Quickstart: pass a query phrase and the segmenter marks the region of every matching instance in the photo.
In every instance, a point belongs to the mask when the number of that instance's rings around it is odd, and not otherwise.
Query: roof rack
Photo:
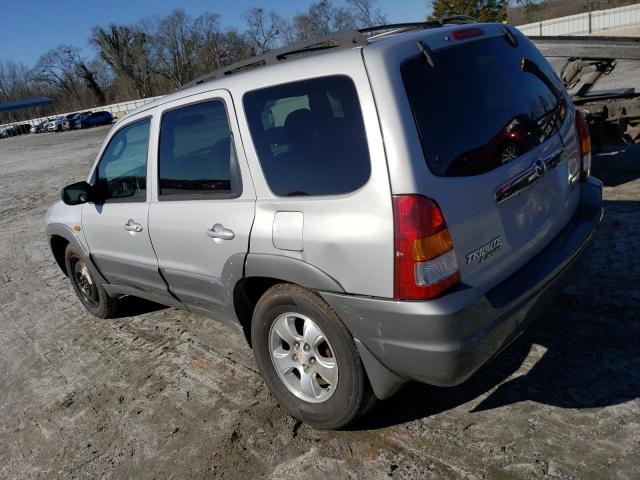
[[[464,15],[453,15],[430,21],[422,22],[400,23],[375,26],[358,30],[360,33],[369,34],[376,32],[383,31],[383,34],[390,33],[396,33],[400,31],[404,31],[418,29],[435,28],[450,24],[461,24],[476,23],[479,21],[472,17]]]
[[[432,21],[424,22],[392,24],[376,26],[358,30],[352,29],[345,29],[329,34],[294,43],[285,47],[267,52],[263,54],[240,61],[205,74],[180,87],[181,90],[219,78],[255,68],[273,64],[287,60],[289,57],[315,53],[329,49],[343,49],[366,45],[374,32],[384,32],[380,35],[416,29],[435,28],[448,24],[461,24],[478,22],[474,18],[462,15],[455,15]]]
[[[292,56],[312,53],[328,49],[339,48],[350,48],[359,45],[363,45],[367,43],[367,37],[357,30],[351,29],[344,29],[333,33],[317,37],[292,44],[285,47],[267,52],[264,54],[231,64],[201,76],[188,83],[180,88],[183,89],[225,76],[254,68],[277,63],[287,59]]]

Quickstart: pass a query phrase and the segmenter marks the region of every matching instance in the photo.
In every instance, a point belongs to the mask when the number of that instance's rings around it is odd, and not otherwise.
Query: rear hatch
[[[400,72],[415,124],[429,174],[420,193],[433,199],[440,205],[451,234],[463,282],[485,291],[507,278],[545,247],[567,223],[576,210],[579,199],[579,188],[575,188],[577,161],[573,108],[559,79],[550,65],[529,40],[514,32],[514,36],[505,35],[499,25],[483,27],[458,27],[464,34],[446,36],[445,47],[430,49],[428,34],[416,44],[416,54],[401,62]]]

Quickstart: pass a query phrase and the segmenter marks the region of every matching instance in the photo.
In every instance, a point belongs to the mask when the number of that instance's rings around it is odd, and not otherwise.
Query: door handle
[[[137,223],[132,219],[129,219],[127,223],[123,226],[126,231],[132,232],[136,232],[138,233],[142,232],[143,228],[141,224]]]
[[[234,239],[235,235],[233,231],[224,227],[224,226],[218,223],[211,228],[207,230],[207,235],[212,238],[225,240],[229,240]]]
[[[539,180],[544,176],[547,170],[547,164],[542,160],[537,160],[532,163],[530,167],[516,177],[499,186],[495,191],[495,199],[496,203],[501,203]]]

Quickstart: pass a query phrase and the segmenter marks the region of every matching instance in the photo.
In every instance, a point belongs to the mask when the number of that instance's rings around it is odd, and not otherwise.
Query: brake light
[[[454,285],[460,282],[460,275],[451,237],[448,230],[441,209],[433,200],[419,195],[395,195],[393,199],[395,229],[394,250],[394,262],[395,278],[394,297],[400,300],[426,300],[435,298]]]
[[[466,28],[457,30],[452,33],[453,40],[462,40],[475,37],[483,36],[486,33],[480,28],[473,27],[475,28]]]
[[[576,127],[578,136],[578,140],[580,157],[580,180],[584,182],[588,180],[591,170],[591,143],[587,120],[585,114],[577,109],[576,112]]]

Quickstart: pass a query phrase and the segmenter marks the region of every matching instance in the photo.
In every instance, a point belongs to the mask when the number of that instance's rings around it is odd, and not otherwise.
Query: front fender
[[[90,253],[80,241],[73,230],[68,226],[64,224],[54,223],[47,224],[46,230],[49,246],[55,258],[55,253],[53,249],[52,238],[57,236],[63,238],[71,244],[78,253],[90,270],[93,277],[97,283],[104,284],[108,283],[96,266],[91,257]]]

